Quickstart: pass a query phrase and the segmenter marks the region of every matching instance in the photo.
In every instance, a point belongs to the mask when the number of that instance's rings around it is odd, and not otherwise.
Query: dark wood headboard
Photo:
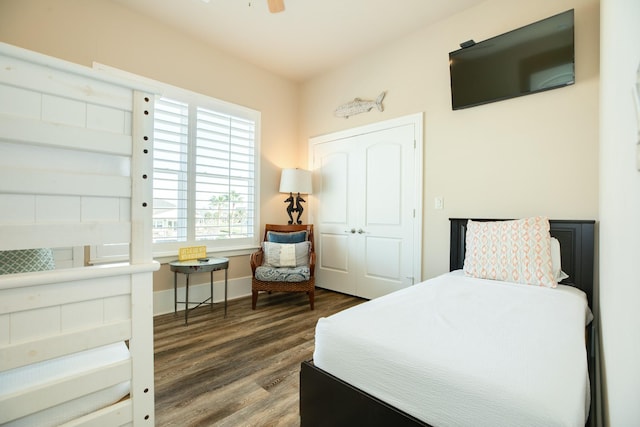
[[[589,306],[593,308],[594,254],[594,234],[595,220],[550,220],[550,234],[560,242],[561,252],[562,270],[570,276],[560,283],[573,286],[584,291],[587,295]],[[468,218],[450,218],[450,271],[462,269],[464,264],[466,230]],[[480,219],[470,218],[474,221],[499,221],[499,219]]]

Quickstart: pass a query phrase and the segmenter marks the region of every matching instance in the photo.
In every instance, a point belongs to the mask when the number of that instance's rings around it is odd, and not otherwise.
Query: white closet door
[[[316,286],[357,296],[357,268],[354,268],[354,260],[351,254],[361,252],[356,237],[356,223],[354,211],[358,209],[359,199],[358,177],[353,165],[357,163],[355,150],[352,144],[340,140],[317,145],[315,149],[314,179],[315,217],[316,266],[315,270]]]
[[[377,125],[374,130],[366,129],[348,136],[337,134],[335,140],[325,136],[323,141],[313,141],[313,167],[315,182],[312,217],[316,227],[317,256],[316,269],[316,286],[371,299],[411,285],[420,279],[420,261],[421,215],[417,215],[420,208],[421,153],[416,146],[416,123],[392,123],[388,127]]]

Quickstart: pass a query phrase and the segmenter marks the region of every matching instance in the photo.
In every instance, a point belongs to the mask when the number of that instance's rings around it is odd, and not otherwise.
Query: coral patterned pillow
[[[540,217],[535,217],[511,221],[479,222],[469,220],[467,225],[464,270],[466,276],[556,288],[557,284],[553,272],[551,254],[551,247],[548,218]]]

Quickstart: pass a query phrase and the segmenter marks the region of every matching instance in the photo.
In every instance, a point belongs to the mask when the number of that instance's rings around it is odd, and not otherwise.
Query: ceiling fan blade
[[[284,11],[285,7],[284,4],[284,0],[267,0],[268,4],[269,10],[272,13],[276,13]]]

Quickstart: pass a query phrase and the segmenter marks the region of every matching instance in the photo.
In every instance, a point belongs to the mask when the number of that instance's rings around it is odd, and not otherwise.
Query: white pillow
[[[307,266],[309,262],[309,256],[310,242],[306,240],[305,242],[286,244],[271,242],[263,242],[264,263],[262,264],[273,267],[294,267]]]
[[[555,238],[551,236],[551,254],[553,274],[555,279],[558,284],[563,280],[569,277],[566,273],[561,270],[561,249],[559,241]]]
[[[548,217],[534,217],[511,221],[477,222],[469,220],[467,225],[464,270],[465,274],[473,277],[549,287],[554,288],[558,285],[553,273]]]

